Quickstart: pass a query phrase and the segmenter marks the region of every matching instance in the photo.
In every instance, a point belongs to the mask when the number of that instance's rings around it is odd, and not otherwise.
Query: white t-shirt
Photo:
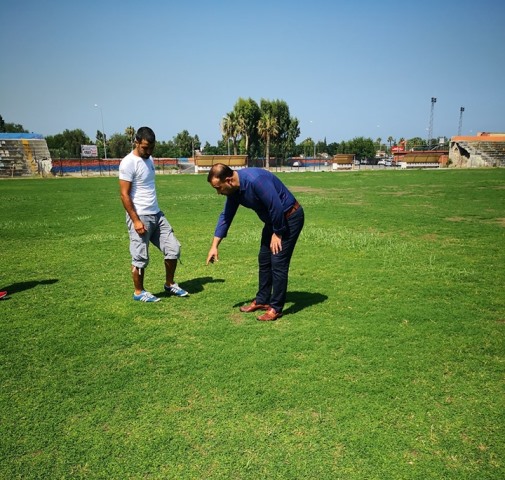
[[[130,192],[130,196],[134,205],[138,215],[147,215],[156,214],[160,211],[157,200],[155,185],[155,169],[152,156],[145,160],[135,155],[133,151],[122,159],[119,168],[119,179],[133,183]]]

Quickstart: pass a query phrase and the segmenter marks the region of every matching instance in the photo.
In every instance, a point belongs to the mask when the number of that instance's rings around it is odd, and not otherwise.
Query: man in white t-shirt
[[[142,127],[136,132],[135,141],[135,146],[132,152],[122,159],[119,169],[119,179],[121,200],[126,211],[126,221],[129,232],[130,242],[130,251],[132,258],[132,275],[134,286],[133,299],[137,301],[156,302],[161,299],[144,289],[144,273],[149,261],[149,243],[153,244],[163,253],[166,273],[166,278],[164,289],[168,294],[183,297],[189,294],[174,281],[175,272],[180,253],[180,245],[171,226],[158,205],[155,184],[155,169],[152,154],[156,143],[155,135],[152,129],[148,127]]]

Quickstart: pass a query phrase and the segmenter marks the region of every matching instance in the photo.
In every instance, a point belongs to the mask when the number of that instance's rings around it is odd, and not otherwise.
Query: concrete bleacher
[[[460,167],[505,167],[505,134],[491,134],[481,133],[476,136],[470,137],[455,137],[451,138],[449,157],[453,166]]]
[[[45,140],[40,136],[33,134],[4,134],[0,133],[0,177],[16,177],[23,176],[44,175],[49,174],[52,167],[51,157]]]

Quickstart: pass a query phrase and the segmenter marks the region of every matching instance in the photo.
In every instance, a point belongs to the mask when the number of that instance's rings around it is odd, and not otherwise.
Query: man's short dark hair
[[[221,163],[217,163],[212,166],[209,172],[206,180],[210,183],[213,178],[217,178],[220,182],[224,182],[228,178],[233,176],[233,170],[228,166]]]
[[[144,140],[151,144],[155,142],[156,140],[155,134],[153,130],[149,127],[144,126],[138,129],[135,135],[135,140],[137,143],[141,143],[143,139]]]

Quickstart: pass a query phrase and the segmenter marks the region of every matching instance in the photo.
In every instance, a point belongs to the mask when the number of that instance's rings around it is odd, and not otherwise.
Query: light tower
[[[465,110],[465,108],[464,107],[460,107],[459,125],[458,128],[458,136],[461,136],[462,130],[463,113]]]
[[[433,124],[434,110],[434,106],[437,100],[434,96],[431,99],[431,105],[430,118],[428,136],[428,140],[427,145],[428,143],[428,149],[432,148],[431,147],[431,142],[433,134]]]

